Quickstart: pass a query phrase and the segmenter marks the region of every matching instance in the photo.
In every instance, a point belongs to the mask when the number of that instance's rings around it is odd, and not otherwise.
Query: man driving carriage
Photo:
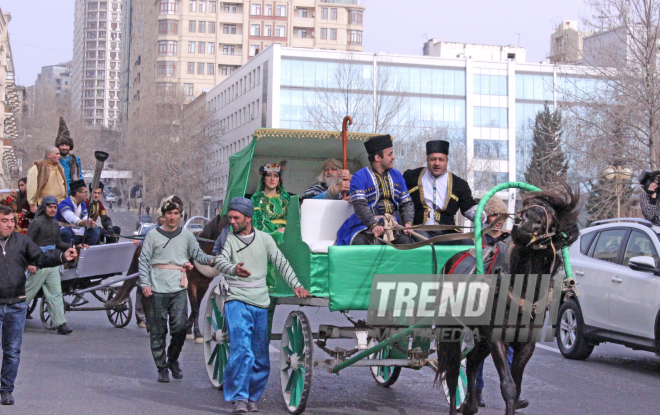
[[[300,200],[314,199],[339,200],[343,198],[343,192],[350,190],[350,181],[352,176],[348,170],[343,170],[338,160],[330,158],[326,160],[323,165],[321,173],[316,177],[316,183],[306,190]]]
[[[90,186],[90,190],[92,193],[91,198],[87,198],[86,203],[90,220],[96,223],[99,216],[101,220],[101,227],[99,228],[100,234],[100,241],[104,241],[107,243],[116,243],[118,238],[114,235],[118,235],[122,232],[119,227],[112,224],[112,220],[108,215],[104,205],[100,198],[104,189],[104,183],[99,181],[98,187],[95,189],[91,189],[91,183]]]
[[[393,168],[394,157],[392,139],[390,135],[373,136],[364,143],[368,156],[370,166],[361,169],[353,175],[350,184],[350,197],[355,213],[344,222],[337,234],[337,245],[368,245],[382,243],[378,240],[385,232],[385,219],[392,224],[403,223],[406,228],[411,227],[414,219],[414,207],[403,178],[400,172]],[[402,244],[413,242],[412,238],[404,232],[399,232],[394,235],[391,243]]]
[[[60,228],[61,238],[65,243],[85,246],[98,245],[100,236],[100,230],[95,226],[95,222],[90,219],[85,201],[88,195],[87,187],[84,180],[76,180],[71,182],[71,195],[59,203],[56,218],[54,219],[67,225]]]

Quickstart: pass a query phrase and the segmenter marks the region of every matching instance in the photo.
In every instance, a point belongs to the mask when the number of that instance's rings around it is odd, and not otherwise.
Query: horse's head
[[[563,191],[556,189],[530,193],[523,199],[523,208],[518,212],[512,232],[512,238],[516,245],[542,249],[549,247],[550,243],[558,250],[574,242],[578,237],[577,218],[578,214],[576,207],[579,200],[579,194],[575,194],[567,184],[562,184]]]
[[[228,225],[228,220],[226,216],[222,216],[218,213],[211,221],[207,223],[200,235],[201,238],[209,239],[214,240],[218,237],[224,227]]]

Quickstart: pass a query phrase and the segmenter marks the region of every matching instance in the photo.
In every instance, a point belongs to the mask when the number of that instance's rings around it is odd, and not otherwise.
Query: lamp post
[[[624,181],[630,181],[633,175],[633,169],[629,166],[616,166],[608,165],[603,171],[602,176],[607,180],[614,180],[617,199],[617,218],[620,218],[620,203],[621,191]]]

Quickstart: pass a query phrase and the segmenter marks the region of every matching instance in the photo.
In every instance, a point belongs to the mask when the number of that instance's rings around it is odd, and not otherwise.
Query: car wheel
[[[563,356],[569,359],[576,360],[583,360],[588,358],[593,350],[594,346],[589,343],[584,333],[584,323],[581,311],[577,303],[573,299],[563,303],[559,311],[559,317],[556,332],[557,344]]]

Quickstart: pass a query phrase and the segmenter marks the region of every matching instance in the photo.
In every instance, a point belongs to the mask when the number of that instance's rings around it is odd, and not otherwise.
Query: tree
[[[565,180],[568,167],[568,163],[561,147],[562,126],[561,113],[556,110],[551,113],[547,104],[543,108],[536,116],[533,133],[532,158],[525,174],[525,181],[530,184],[539,187]]]

